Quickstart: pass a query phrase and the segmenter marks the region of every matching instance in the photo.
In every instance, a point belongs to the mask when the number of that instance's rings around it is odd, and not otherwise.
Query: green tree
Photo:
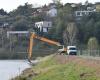
[[[91,37],[88,42],[88,52],[91,57],[91,55],[94,56],[98,56],[99,54],[98,49],[99,51],[99,45],[98,41],[95,37]]]
[[[63,6],[61,2],[61,0],[52,0],[53,2],[57,7],[58,8],[62,7]]]
[[[85,25],[84,28],[84,34],[85,32],[84,40],[87,42],[89,38],[93,36],[94,26],[94,19],[90,19]]]
[[[33,10],[32,5],[32,4],[25,3],[22,7],[22,5],[18,7],[18,8],[14,10],[9,13],[11,17],[12,16],[20,15],[27,16],[32,15]]]
[[[28,30],[29,26],[28,24],[30,24],[26,21],[28,20],[22,19],[19,20],[13,23],[13,30],[18,31],[24,31]]]
[[[94,36],[97,37],[97,38],[99,41],[100,44],[100,21],[99,21],[95,23],[94,29],[93,33],[94,31]]]
[[[52,3],[58,4],[56,3],[61,3],[61,0],[51,0],[54,2]]]
[[[78,38],[80,42],[81,43],[85,43],[83,44],[87,43],[88,39],[93,36],[95,35],[93,33],[94,29],[95,21],[93,17],[91,18],[88,16],[84,16],[78,24],[79,34]]]
[[[5,9],[0,9],[0,15],[7,15],[9,14],[5,11],[3,10]]]

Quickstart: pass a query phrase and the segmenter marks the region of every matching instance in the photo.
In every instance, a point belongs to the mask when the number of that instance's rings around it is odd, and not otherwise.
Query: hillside
[[[16,78],[15,80],[99,80],[100,78],[100,60],[97,60],[85,58],[74,56],[57,55],[55,55],[57,56],[53,55],[52,55],[45,57],[41,59],[40,63],[39,63],[31,68],[32,69],[28,69],[24,71],[23,71],[22,75]]]

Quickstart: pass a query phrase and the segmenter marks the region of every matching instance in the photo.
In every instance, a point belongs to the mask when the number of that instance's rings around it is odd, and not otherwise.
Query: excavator
[[[37,39],[44,42],[58,46],[58,51],[57,52],[61,54],[62,53],[63,53],[67,52],[67,48],[64,47],[64,45],[62,45],[58,42],[48,39],[44,37],[39,36],[34,33],[31,32],[30,36],[31,34],[29,43],[28,56],[28,60],[31,64],[32,53],[32,49],[34,44],[34,41],[32,40]]]

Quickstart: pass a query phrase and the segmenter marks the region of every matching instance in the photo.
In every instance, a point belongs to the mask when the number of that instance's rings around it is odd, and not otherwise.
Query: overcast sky
[[[0,0],[0,8],[2,8],[8,12],[14,9],[15,9],[20,5],[22,5],[27,2],[35,5],[40,5],[47,4],[53,1],[51,0]],[[83,4],[86,0],[61,0],[63,4],[64,3],[68,3],[66,2],[73,3],[75,2],[76,3],[82,2]],[[94,2],[92,3],[96,2],[100,2],[100,0],[88,0],[90,2]]]

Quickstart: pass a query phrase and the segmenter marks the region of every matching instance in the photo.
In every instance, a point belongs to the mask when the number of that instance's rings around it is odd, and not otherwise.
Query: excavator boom
[[[42,41],[47,42],[47,43],[59,46],[61,46],[61,44],[60,43],[46,38],[35,35],[37,34],[31,33],[29,45],[28,55],[28,59],[30,63],[31,61],[32,53],[32,49],[34,44],[33,41],[34,39],[38,39]]]

